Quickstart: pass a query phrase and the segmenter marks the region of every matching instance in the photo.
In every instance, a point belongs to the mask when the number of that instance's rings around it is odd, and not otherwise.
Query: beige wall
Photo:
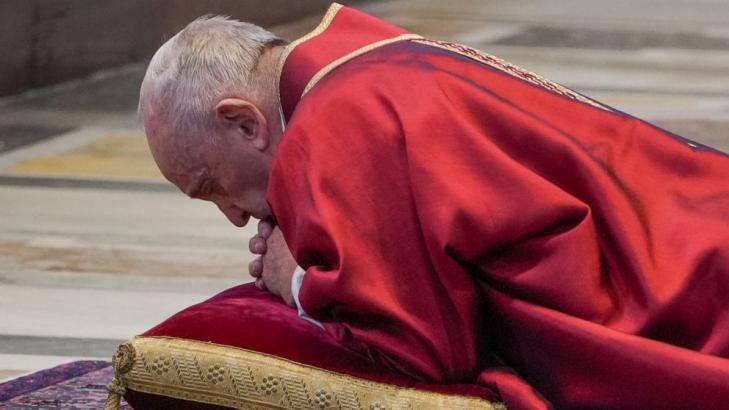
[[[330,2],[323,0],[0,0],[0,95],[14,94],[29,88],[43,86],[78,77],[105,67],[115,66],[149,58],[159,45],[192,19],[203,14],[224,14],[265,26],[276,24],[309,14],[322,12]]]

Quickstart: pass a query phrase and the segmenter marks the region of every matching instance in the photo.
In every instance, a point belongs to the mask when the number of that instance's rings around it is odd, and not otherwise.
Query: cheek
[[[260,207],[260,204],[266,202],[266,193],[268,176],[263,167],[257,166],[257,162],[249,159],[247,162],[242,160],[237,162],[231,162],[222,176],[221,181],[226,194],[230,201],[238,207],[244,209],[252,207]],[[247,168],[244,164],[248,164]]]
[[[220,198],[221,202],[223,202],[228,206],[233,206],[242,209],[247,209],[250,205],[250,193],[246,190],[245,186],[241,181],[230,178],[223,186],[225,192],[221,193]]]

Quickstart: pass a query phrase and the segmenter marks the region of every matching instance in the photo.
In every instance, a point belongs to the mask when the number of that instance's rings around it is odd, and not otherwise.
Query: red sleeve
[[[419,379],[438,380],[473,380],[477,369],[478,341],[481,336],[475,333],[475,323],[482,311],[474,282],[463,272],[452,278],[441,278],[432,265],[412,200],[403,138],[391,111],[384,105],[376,103],[376,95],[360,96],[355,104],[350,98],[329,97],[298,107],[279,148],[269,184],[269,197],[275,216],[298,263],[308,270],[299,296],[306,313],[319,320],[338,322],[357,340],[371,347],[378,360]],[[337,118],[326,122],[298,120],[299,118]]]
[[[477,281],[455,251],[463,244],[486,251],[499,245],[495,238],[503,234],[494,224],[492,235],[468,238],[469,232],[483,228],[480,220],[484,213],[478,206],[485,201],[501,203],[512,200],[504,192],[482,192],[476,201],[473,197],[487,182],[488,172],[479,172],[475,179],[453,177],[447,186],[438,185],[454,170],[456,162],[439,166],[438,175],[427,175],[413,166],[408,157],[414,155],[403,132],[403,115],[418,115],[417,110],[402,113],[389,103],[392,84],[373,85],[368,77],[348,76],[347,87],[356,90],[356,100],[340,92],[336,81],[319,85],[297,109],[278,150],[269,185],[269,199],[278,222],[297,261],[307,272],[299,297],[303,308],[315,319],[336,324],[327,326],[334,333],[342,326],[352,338],[369,346],[378,361],[419,379],[450,382],[475,382],[479,372],[490,361],[489,338],[495,334],[489,323],[487,302]],[[487,220],[501,227],[517,220],[522,230],[560,218],[562,214],[584,213],[584,207],[566,205],[554,211],[535,207],[532,213],[516,212],[511,216],[487,215]],[[446,244],[449,234],[469,221],[475,224],[459,235],[461,243]],[[444,215],[454,213],[461,215],[453,226],[441,225]],[[443,215],[421,215],[422,210],[431,207]]]

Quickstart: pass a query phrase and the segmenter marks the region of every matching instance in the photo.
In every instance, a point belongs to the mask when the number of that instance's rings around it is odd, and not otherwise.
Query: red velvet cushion
[[[270,293],[257,290],[251,283],[229,289],[202,303],[189,307],[144,333],[143,336],[164,336],[209,342],[261,352],[328,370],[379,382],[437,392],[479,397],[488,400],[497,400],[497,395],[485,387],[474,385],[437,385],[420,383],[407,376],[398,374],[375,363],[368,356],[369,349],[348,339],[346,346],[316,326],[298,317],[296,310],[288,306]],[[204,405],[130,391],[125,397],[134,408],[197,408],[212,409],[216,406]],[[347,336],[339,334],[340,341]]]

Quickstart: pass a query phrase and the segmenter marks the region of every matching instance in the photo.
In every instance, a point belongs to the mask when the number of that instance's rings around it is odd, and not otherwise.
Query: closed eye
[[[198,198],[202,199],[206,199],[209,198],[212,192],[212,183],[208,180],[207,180],[203,182],[203,183],[198,194]]]
[[[211,193],[215,193],[214,194],[223,196],[228,195],[226,191],[221,185],[216,182],[215,182],[211,184]]]
[[[191,190],[187,193],[190,198],[195,199],[205,199],[209,194],[209,183],[206,179],[197,185]]]

